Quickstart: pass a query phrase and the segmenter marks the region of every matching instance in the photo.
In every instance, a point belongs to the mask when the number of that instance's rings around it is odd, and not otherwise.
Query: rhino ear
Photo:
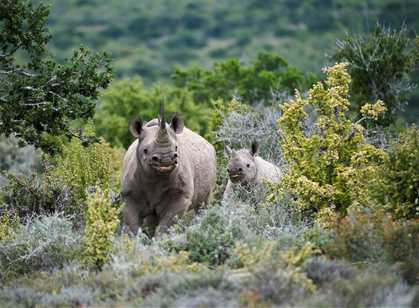
[[[136,119],[131,122],[130,129],[131,134],[136,138],[139,138],[143,130],[142,125],[143,127],[142,121],[140,119]]]
[[[230,157],[231,157],[233,151],[232,150],[228,145],[225,145],[224,148],[224,152],[225,156],[229,158]]]
[[[174,130],[176,134],[178,134],[182,133],[184,127],[184,123],[182,118],[176,114],[172,118],[170,127]]]
[[[257,141],[253,141],[251,145],[251,150],[250,152],[252,156],[254,156],[258,153],[259,147],[259,143],[258,145]]]

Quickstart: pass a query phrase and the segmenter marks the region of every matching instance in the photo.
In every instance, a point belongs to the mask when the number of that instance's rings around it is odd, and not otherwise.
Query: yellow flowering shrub
[[[379,120],[378,119],[387,109],[384,104],[381,100],[376,100],[378,101],[374,104],[367,103],[361,107],[361,113],[364,117],[371,118],[375,120]]]
[[[189,253],[185,251],[180,251],[178,254],[165,256],[161,256],[145,257],[141,258],[143,262],[142,263],[140,268],[143,273],[155,273],[164,271],[175,272],[187,271],[190,272],[197,272],[201,265],[195,262],[191,262],[189,258]]]
[[[243,269],[247,269],[251,273],[257,276],[259,271],[263,271],[270,268],[278,273],[270,273],[274,276],[278,274],[288,279],[290,283],[301,286],[312,294],[316,290],[316,286],[305,274],[302,267],[305,261],[314,255],[319,253],[319,251],[311,242],[306,242],[303,247],[284,251],[280,251],[277,243],[273,242],[266,242],[260,247],[250,247],[245,244],[237,244],[234,250],[234,255],[238,258],[241,269],[237,270],[243,275]]]
[[[6,212],[1,215],[0,216],[0,241],[8,240],[13,238],[14,233],[19,224],[19,218],[15,215]]]
[[[308,241],[309,242],[305,242],[304,246],[299,249],[290,250],[283,253],[282,257],[286,262],[289,266],[299,267],[300,266],[309,258],[315,255],[320,253],[320,250],[312,243]]]
[[[261,248],[254,247],[250,247],[246,244],[239,243],[234,247],[233,254],[237,259],[238,267],[251,267],[260,262],[267,259],[272,257],[275,247],[275,242],[265,242]]]
[[[57,160],[57,166],[47,173],[48,177],[65,185],[70,188],[76,199],[79,200],[79,205],[84,203],[87,198],[87,193],[88,189],[94,186],[106,190],[119,191],[120,174],[122,165],[123,150],[111,147],[106,141],[102,140],[98,143],[93,144],[89,146],[83,146],[80,140],[73,138],[73,140],[63,148],[62,156]]]
[[[87,201],[86,224],[84,234],[84,241],[85,245],[84,252],[84,257],[86,264],[93,266],[101,267],[107,260],[112,249],[115,232],[119,224],[119,207],[113,205],[107,190],[103,191],[98,191],[88,197]]]
[[[346,69],[346,64],[341,63],[325,69],[327,76],[326,80],[315,84],[309,92],[308,97],[303,97],[297,90],[293,100],[283,105],[283,114],[279,121],[282,136],[284,157],[288,160],[290,167],[289,172],[285,175],[281,184],[275,188],[277,192],[288,192],[295,200],[300,209],[312,213],[316,213],[321,221],[323,214],[329,220],[331,215],[330,210],[340,215],[345,215],[347,208],[352,205],[369,204],[371,198],[369,188],[377,179],[378,170],[386,156],[385,152],[367,143],[364,138],[364,127],[359,122],[354,122],[348,117],[350,103],[349,98],[349,87],[351,79]],[[375,118],[386,109],[379,100],[375,105],[368,104],[363,110],[366,117]],[[307,124],[310,120],[313,126],[308,129]]]

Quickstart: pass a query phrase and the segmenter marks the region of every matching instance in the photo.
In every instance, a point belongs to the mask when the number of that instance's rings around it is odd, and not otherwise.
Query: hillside
[[[183,0],[179,1],[153,0],[140,1],[132,0],[83,1],[79,0],[51,0],[52,10],[50,17],[50,27],[53,37],[50,49],[55,57],[62,59],[69,56],[72,49],[82,44],[96,50],[103,50],[111,53],[114,59],[114,65],[117,76],[141,75],[147,82],[167,79],[175,66],[185,66],[193,64],[207,66],[217,60],[236,57],[246,60],[253,58],[261,51],[274,51],[279,53],[293,65],[304,71],[319,73],[319,68],[327,64],[327,55],[334,53],[336,40],[343,37],[345,32],[364,33],[378,21],[398,28],[403,22],[412,30],[419,28],[419,23],[416,17],[419,12],[419,2],[411,0],[376,0],[372,1],[354,0],[349,1],[333,0],[276,1],[272,0],[234,0],[226,1],[204,0]]]

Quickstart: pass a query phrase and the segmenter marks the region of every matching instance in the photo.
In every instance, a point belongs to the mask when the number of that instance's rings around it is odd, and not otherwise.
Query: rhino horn
[[[166,124],[164,116],[164,105],[161,101],[160,106],[159,123],[160,130],[166,130]]]
[[[159,124],[159,130],[157,136],[156,142],[160,144],[164,144],[169,142],[169,137],[168,133],[166,129],[166,124],[164,114],[164,105],[162,102],[160,105]]]

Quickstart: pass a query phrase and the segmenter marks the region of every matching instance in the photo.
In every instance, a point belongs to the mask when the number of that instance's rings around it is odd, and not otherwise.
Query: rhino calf
[[[232,150],[229,146],[225,146],[225,155],[229,158],[229,162],[227,166],[227,170],[229,177],[223,196],[223,201],[230,197],[234,190],[238,185],[245,186],[259,185],[266,181],[278,183],[282,177],[282,172],[280,168],[269,162],[263,159],[257,155],[258,150],[258,146],[257,142],[253,142],[250,149]]]
[[[150,235],[158,234],[167,230],[174,222],[177,215],[181,215],[186,211],[197,208],[203,203],[208,202],[212,191],[215,185],[216,167],[216,160],[215,151],[212,145],[199,135],[184,127],[183,121],[176,114],[172,119],[170,125],[165,122],[163,106],[161,108],[159,118],[152,120],[144,125],[140,120],[135,120],[131,125],[130,129],[132,134],[136,139],[129,147],[124,157],[123,172],[121,182],[121,193],[125,203],[123,211],[123,222],[133,234],[137,233],[140,225],[147,230]]]

